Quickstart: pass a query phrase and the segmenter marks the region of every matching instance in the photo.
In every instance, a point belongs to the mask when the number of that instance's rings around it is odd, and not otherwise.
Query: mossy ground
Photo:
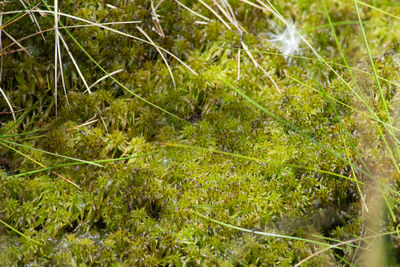
[[[207,24],[174,1],[164,1],[156,8],[163,34],[157,28],[150,1],[63,1],[60,5],[61,12],[96,22],[141,21],[137,24],[110,25],[113,29],[145,39],[140,28],[158,45],[174,54],[194,70],[196,74],[165,53],[173,74],[176,87],[159,52],[151,45],[96,27],[69,28],[72,35],[107,72],[124,69],[113,76],[132,92],[180,118],[175,118],[139,99],[109,78],[102,81],[88,93],[66,51],[62,50],[66,96],[59,81],[58,98],[54,98],[54,30],[44,33],[45,42],[39,34],[20,42],[29,50],[3,55],[1,86],[22,121],[5,135],[0,135],[1,157],[13,161],[1,171],[0,202],[0,218],[9,225],[43,245],[36,244],[2,226],[0,238],[0,258],[5,266],[164,266],[291,266],[324,247],[303,241],[260,236],[225,227],[198,215],[248,229],[316,240],[318,236],[339,240],[347,240],[362,236],[366,216],[357,186],[353,180],[351,162],[358,166],[365,162],[374,170],[374,175],[399,192],[398,173],[384,150],[383,142],[359,99],[335,74],[320,61],[281,56],[277,45],[267,41],[269,32],[278,32],[284,28],[277,18],[241,1],[229,1],[237,20],[247,32],[240,36],[237,31],[228,29],[212,12],[199,2],[186,0],[183,4],[210,19]],[[342,62],[320,1],[271,1],[284,18],[290,19],[311,44],[345,81],[352,83],[348,70],[335,64]],[[359,6],[379,75],[390,81],[399,81],[399,21],[366,6]],[[350,65],[371,73],[352,1],[326,1],[337,34]],[[325,266],[359,262],[360,249],[345,245],[342,250],[331,249],[310,259],[306,264]],[[104,75],[64,31],[60,30],[89,85]],[[358,74],[357,78],[365,93],[367,103],[382,120],[387,120],[372,75]],[[102,167],[85,164],[68,166],[27,175],[20,174],[41,168],[36,161],[48,167],[72,161],[44,153],[42,150],[88,161],[134,157],[101,163]],[[38,30],[28,15],[4,28],[17,40]],[[398,87],[384,80],[382,86],[394,125],[398,127]],[[255,59],[272,77],[281,92],[242,49],[240,55],[240,76],[238,80],[238,50],[242,41],[246,43]],[[277,120],[248,102],[223,81],[227,80],[284,122]],[[400,245],[394,235],[387,239],[387,259],[394,265]],[[374,5],[393,15],[400,15],[400,7],[394,2],[372,1]],[[43,30],[53,28],[53,17],[36,15]],[[399,216],[399,202],[388,193],[387,200],[395,217]],[[13,125],[12,115],[0,115],[2,132]],[[397,223],[388,214],[381,231],[393,231]],[[4,11],[21,10],[20,2],[2,5]],[[302,43],[300,56],[316,58]],[[62,16],[60,20],[67,27],[80,23]],[[252,160],[221,154],[215,150],[258,159]],[[374,183],[355,169],[358,179],[367,183]],[[9,111],[6,101],[0,98],[1,112]],[[77,184],[80,189],[60,178],[59,174]],[[13,41],[4,37],[3,48]],[[209,0],[209,5],[218,12],[218,7]],[[33,134],[13,135],[38,130]],[[98,121],[80,126],[94,118]],[[334,173],[351,178],[337,177]]]

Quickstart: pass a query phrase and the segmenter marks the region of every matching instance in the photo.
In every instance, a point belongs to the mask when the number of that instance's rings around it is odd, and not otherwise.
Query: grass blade
[[[244,232],[260,235],[270,237],[286,239],[293,240],[302,241],[304,242],[322,246],[327,247],[332,246],[326,243],[314,240],[306,239],[298,237],[284,235],[280,234],[264,232],[253,230],[248,229],[236,226],[216,220],[206,216],[196,211],[191,210],[191,212],[197,215],[198,216],[203,218],[207,220],[232,229],[238,230]],[[333,247],[338,247],[338,245],[337,245]]]
[[[103,166],[97,163],[93,163],[92,161],[88,161],[76,158],[66,156],[55,153],[50,152],[22,144],[18,144],[18,143],[5,140],[0,140],[0,146],[2,142],[4,146],[5,144],[6,143],[12,145],[18,146],[32,150],[38,151],[43,153],[58,157],[76,161],[79,162],[88,164],[100,167],[102,167]]]
[[[0,218],[0,223],[1,223],[14,232],[28,240],[38,245],[43,246],[44,244],[35,240],[34,240],[21,232],[11,226],[2,220]]]

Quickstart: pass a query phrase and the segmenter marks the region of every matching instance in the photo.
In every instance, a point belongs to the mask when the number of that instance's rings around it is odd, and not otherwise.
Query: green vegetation
[[[289,266],[300,264],[307,266],[394,266],[400,263],[399,219],[400,213],[400,147],[399,143],[400,89],[400,5],[395,1],[320,0],[282,1],[211,0],[203,1],[65,1],[55,2],[21,0],[2,3],[0,106],[0,261],[5,266]]]

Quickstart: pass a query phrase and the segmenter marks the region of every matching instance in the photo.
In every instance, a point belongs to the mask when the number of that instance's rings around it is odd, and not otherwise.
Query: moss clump
[[[382,76],[383,99],[379,98],[359,39],[353,37],[358,31],[354,7],[345,1],[328,1],[327,5],[345,53],[351,57],[350,63],[358,65],[355,76],[366,99],[361,101],[349,71],[340,64],[335,42],[324,13],[314,1],[272,1],[278,12],[291,21],[332,68],[319,61],[302,58],[316,56],[302,44],[302,56],[288,60],[290,55],[275,54],[279,50],[265,37],[282,26],[277,18],[241,1],[229,1],[242,33],[230,22],[227,27],[201,2],[181,1],[184,5],[209,19],[198,18],[175,1],[160,2],[156,9],[149,1],[63,1],[60,5],[61,12],[99,23],[135,20],[139,23],[107,25],[112,29],[155,43],[183,61],[190,69],[164,51],[163,55],[174,77],[174,83],[163,58],[153,45],[98,27],[78,27],[67,29],[82,47],[77,44],[64,29],[60,31],[89,85],[105,75],[85,53],[89,53],[106,71],[124,70],[113,75],[118,82],[108,77],[87,91],[65,47],[61,51],[66,96],[59,80],[56,99],[54,89],[54,30],[44,34],[46,41],[38,34],[21,42],[29,54],[20,51],[5,55],[1,86],[21,119],[15,126],[10,113],[1,116],[0,157],[13,162],[13,170],[0,170],[0,220],[43,245],[36,244],[4,226],[0,228],[0,260],[8,265],[101,266],[209,265],[226,266],[276,265],[287,266],[295,264],[323,247],[310,242],[261,236],[226,227],[201,217],[198,213],[215,220],[255,231],[271,232],[309,239],[323,236],[327,244],[360,236],[365,220],[362,193],[382,181],[399,193],[398,174],[388,152],[382,152],[389,147],[396,151],[396,135],[383,126],[371,127],[374,122],[365,104],[383,121],[392,120],[397,128],[398,98],[397,87],[399,58],[395,35],[383,31],[383,15],[364,6],[361,11],[368,30],[368,38],[374,40],[371,29],[378,29],[389,51],[381,59],[375,59],[378,76]],[[309,260],[309,266],[361,262],[355,247],[347,246],[342,249],[332,249]],[[5,28],[17,40],[37,31],[27,15]],[[386,219],[399,214],[399,202],[389,193],[386,200],[389,205],[382,230],[392,231],[396,223]],[[37,16],[42,29],[53,28],[53,16]],[[21,10],[19,3],[6,3],[4,11]],[[247,101],[223,81],[228,81],[254,102]],[[61,16],[60,22],[68,26],[78,25],[73,19]],[[379,45],[372,43],[370,47],[376,57],[382,55]],[[398,243],[390,240],[387,251],[396,251]],[[0,98],[2,112],[8,111],[5,98]],[[209,2],[210,6],[226,20],[218,6]],[[353,174],[364,183],[360,190]],[[71,158],[93,162],[76,164]],[[5,39],[2,45],[7,48],[13,41]],[[368,170],[382,170],[380,177]],[[47,167],[54,167],[37,173],[32,171]],[[390,113],[385,113],[384,102],[390,107]],[[242,40],[251,51],[243,51]],[[389,12],[394,12],[395,7],[387,7]],[[268,110],[257,109],[256,103]]]

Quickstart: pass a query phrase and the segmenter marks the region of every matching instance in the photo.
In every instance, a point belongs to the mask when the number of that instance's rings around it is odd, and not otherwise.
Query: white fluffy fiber
[[[298,55],[301,51],[300,47],[301,39],[297,32],[296,31],[295,25],[293,22],[289,22],[286,26],[286,27],[282,32],[272,33],[272,32],[267,34],[271,39],[267,40],[270,42],[274,44],[274,46],[278,48],[283,55],[285,55],[285,59],[287,59],[289,63],[291,62],[291,58],[290,56],[288,60],[288,56]]]

